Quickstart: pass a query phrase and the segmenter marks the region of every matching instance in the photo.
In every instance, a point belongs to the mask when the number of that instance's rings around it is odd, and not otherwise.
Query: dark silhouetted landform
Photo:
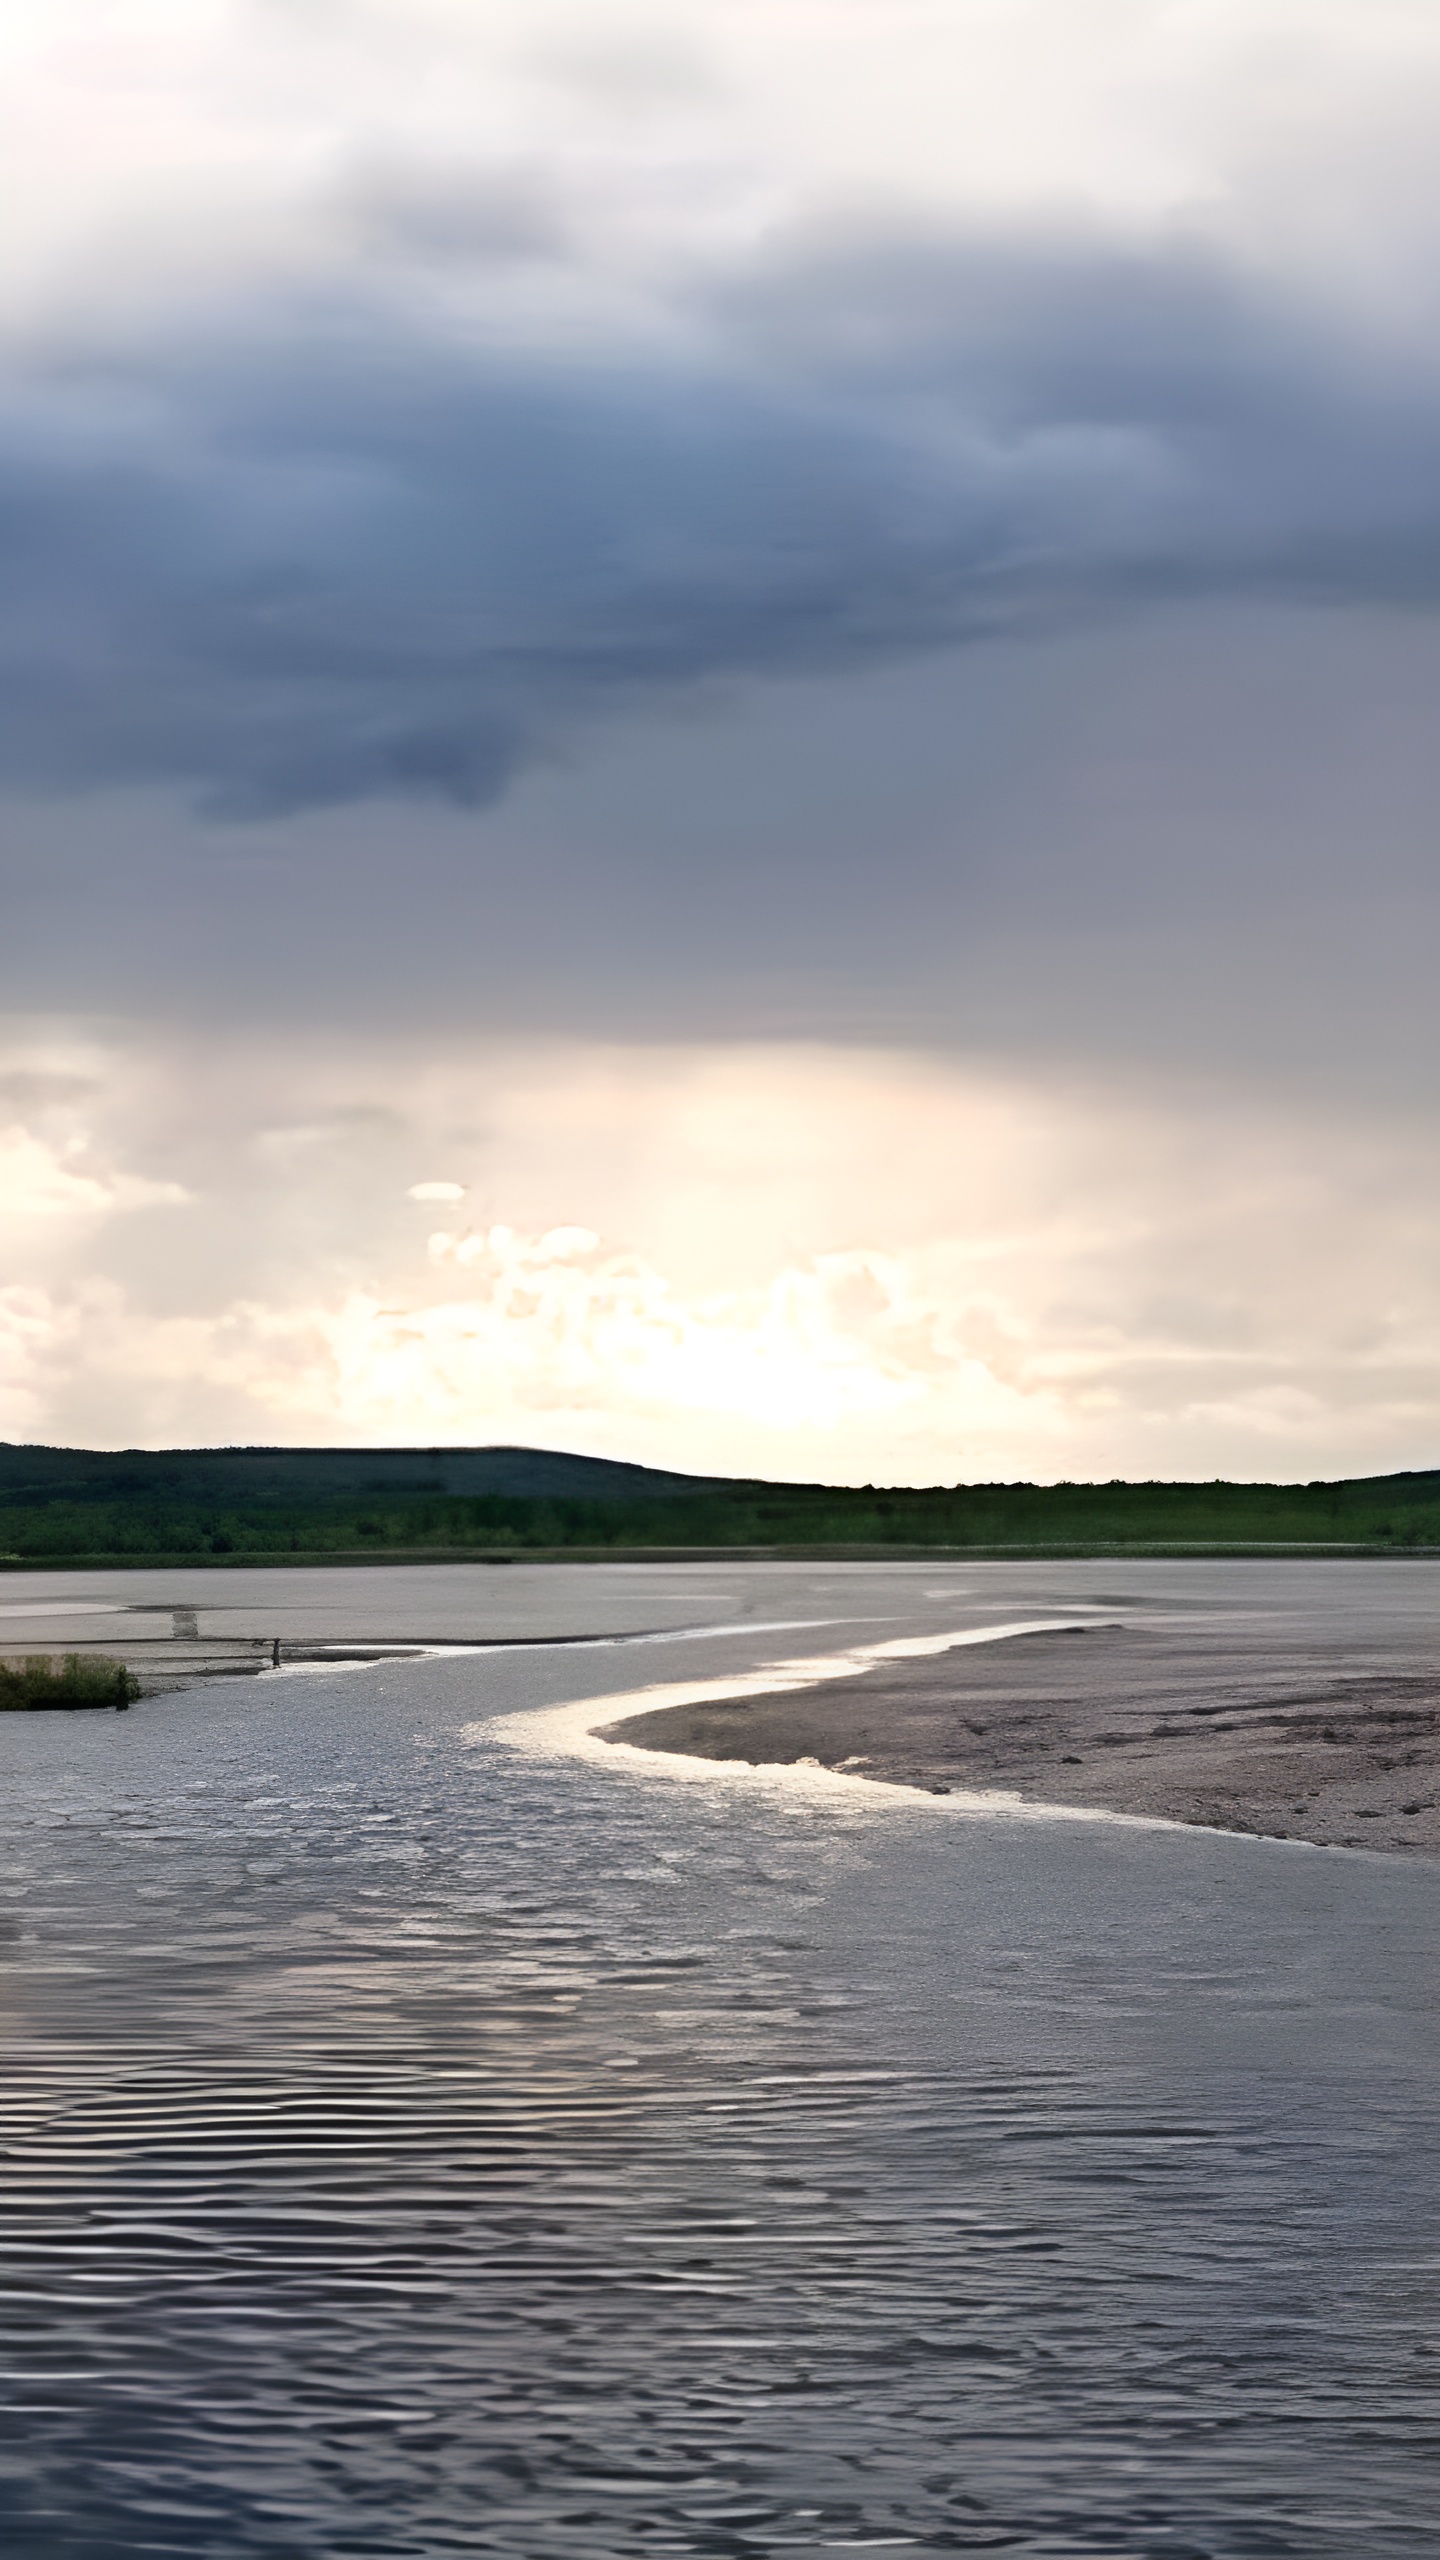
[[[407,1558],[717,1550],[773,1552],[946,1550],[979,1553],[1440,1551],[1440,1469],[1301,1485],[1252,1483],[960,1484],[947,1488],[857,1488],[692,1476],[565,1453],[505,1447],[462,1449],[231,1449],[99,1452],[0,1444],[0,1555],[9,1566]]]

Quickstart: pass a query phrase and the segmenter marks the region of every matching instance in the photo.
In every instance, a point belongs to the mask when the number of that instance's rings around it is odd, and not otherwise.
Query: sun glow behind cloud
[[[16,538],[0,614],[0,784],[16,881],[0,963],[25,1013],[70,1007],[109,1027],[18,1038],[0,1145],[7,1224],[5,1430],[73,1440],[537,1438],[687,1466],[857,1477],[1333,1471],[1428,1460],[1440,1431],[1440,1221],[1432,1211],[1439,380],[1434,362],[1440,17],[1426,0],[683,0],[605,10],[574,0],[55,0],[0,27],[0,145],[25,215],[0,238],[0,485]]]
[[[1440,1419],[1440,1209],[1417,1211],[1429,1149],[1423,1133],[1272,1115],[1216,1090],[1145,1110],[1100,1087],[1067,1095],[937,1059],[815,1049],[646,1051],[552,1045],[358,1048],[105,1049],[54,1037],[9,1078],[26,1103],[3,1147],[15,1276],[0,1296],[6,1437],[431,1442],[523,1440],[692,1468],[862,1480],[1222,1472],[1307,1476],[1405,1462]],[[434,1182],[403,1180],[417,1159],[455,1164],[476,1217],[434,1225]]]

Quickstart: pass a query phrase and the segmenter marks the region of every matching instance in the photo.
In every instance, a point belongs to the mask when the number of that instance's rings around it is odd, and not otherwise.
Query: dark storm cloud
[[[843,668],[1111,611],[1134,598],[1210,591],[1425,605],[1440,601],[1440,390],[1427,359],[1379,349],[1195,255],[1129,256],[872,239],[775,248],[762,270],[692,297],[689,364],[560,362],[443,342],[383,301],[209,322],[162,346],[38,367],[7,401],[0,440],[0,510],[8,566],[0,622],[0,781],[30,790],[179,783],[216,809],[256,813],[407,793],[483,803],[578,726],[721,677]],[[542,254],[551,238],[533,201],[409,205],[391,192],[392,231],[486,232],[486,255]]]

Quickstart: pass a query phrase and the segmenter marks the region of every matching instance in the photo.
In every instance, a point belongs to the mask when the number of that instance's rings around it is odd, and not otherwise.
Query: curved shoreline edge
[[[698,1681],[657,1683],[629,1693],[582,1699],[473,1722],[461,1729],[465,1743],[500,1740],[510,1747],[613,1765],[617,1760],[671,1779],[764,1786],[808,1801],[868,1810],[883,1803],[900,1810],[938,1815],[1126,1825],[1146,1829],[1181,1827],[1164,1817],[1099,1806],[1034,1800],[1006,1788],[925,1787],[834,1766],[808,1755],[758,1760],[736,1752],[690,1751],[678,1740],[654,1740],[644,1729],[668,1717],[810,1693],[859,1678],[881,1665],[930,1660],[955,1651],[1036,1635],[1086,1632],[1096,1624],[1117,1622],[1090,1616],[1021,1621],[849,1647],[827,1655],[802,1657]]]
[[[835,1798],[836,1790],[959,1814],[1160,1824],[1332,1848],[1440,1858],[1440,1707],[1429,1672],[1400,1669],[1359,1681],[1335,1663],[1210,1658],[1192,1632],[1166,1631],[1099,1610],[856,1646],[697,1682],[672,1682],[466,1730],[600,1760],[619,1752],[677,1776],[761,1780]]]

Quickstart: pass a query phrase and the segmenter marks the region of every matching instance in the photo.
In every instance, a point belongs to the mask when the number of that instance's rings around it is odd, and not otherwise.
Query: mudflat
[[[811,1762],[852,1775],[935,1791],[1001,1788],[1021,1797],[1319,1843],[1440,1855],[1440,1656],[1411,1629],[1349,1645],[1321,1626],[1310,1641],[1251,1620],[1183,1630],[1141,1623],[1029,1634],[916,1659],[882,1661],[862,1673],[772,1695],[663,1707],[596,1728],[608,1738],[652,1749],[764,1765]]]

